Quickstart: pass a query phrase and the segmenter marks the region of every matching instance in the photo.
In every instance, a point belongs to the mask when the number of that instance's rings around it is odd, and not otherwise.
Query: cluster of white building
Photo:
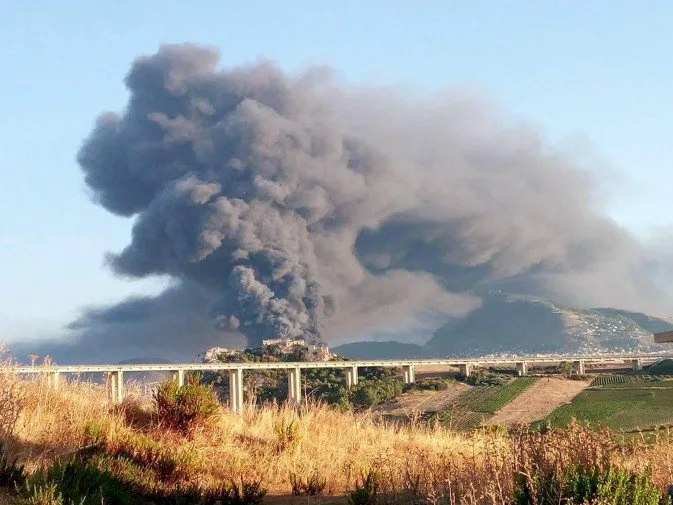
[[[321,344],[307,344],[304,339],[268,339],[262,340],[262,349],[267,350],[272,348],[280,354],[290,354],[296,351],[298,347],[306,349],[308,353],[308,359],[311,361],[328,361],[334,356],[329,350],[328,346]],[[202,359],[204,363],[214,363],[219,362],[222,356],[237,356],[242,354],[245,350],[220,347],[213,347],[202,353]]]

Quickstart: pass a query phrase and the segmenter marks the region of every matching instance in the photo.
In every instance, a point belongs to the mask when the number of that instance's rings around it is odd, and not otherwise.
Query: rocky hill
[[[403,349],[397,343],[365,342],[338,347],[334,350],[346,356],[369,358],[381,357],[386,349],[410,353],[409,358],[420,355],[428,357],[481,355],[509,353],[521,354],[544,353],[586,353],[657,350],[666,348],[654,344],[651,333],[673,329],[673,325],[669,319],[612,308],[580,309],[532,296],[495,292],[490,292],[483,296],[482,306],[464,318],[451,320],[436,331],[434,335],[423,347]],[[396,351],[393,357],[402,357]]]

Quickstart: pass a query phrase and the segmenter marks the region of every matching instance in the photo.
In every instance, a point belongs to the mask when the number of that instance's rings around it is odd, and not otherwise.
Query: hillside
[[[462,355],[466,356],[505,353],[529,354],[536,353],[584,353],[658,350],[664,348],[653,343],[652,333],[673,329],[673,324],[665,319],[646,314],[611,308],[581,309],[532,296],[494,292],[490,292],[482,296],[483,303],[481,307],[462,319],[452,319],[436,331],[434,335],[423,347],[393,342],[363,342],[341,346],[335,349],[341,354],[348,357],[366,358]]]
[[[461,320],[451,321],[438,330],[426,346],[426,353],[430,355],[457,354],[482,354],[504,352],[526,353],[571,352],[590,353],[604,351],[616,351],[647,350],[657,348],[652,339],[652,332],[673,328],[669,322],[652,316],[615,309],[579,309],[535,297],[502,293],[489,293],[483,300],[483,306]]]
[[[336,354],[354,359],[376,359],[411,358],[424,356],[424,350],[423,346],[415,344],[402,343],[394,341],[387,341],[383,342],[377,341],[366,341],[364,342],[357,342],[340,345],[332,349]]]
[[[568,462],[568,468],[580,463],[601,468],[603,454],[612,451],[612,469],[648,468],[648,501],[604,501],[600,503],[662,504],[660,500],[670,481],[671,438],[660,436],[649,445],[639,438],[629,445],[629,451],[613,451],[622,438],[607,432],[594,432],[578,425],[536,432],[519,431],[510,435],[502,430],[479,430],[465,435],[435,423],[398,424],[381,422],[371,411],[358,413],[308,401],[301,409],[277,404],[256,408],[251,405],[238,415],[219,405],[187,435],[167,421],[182,412],[177,404],[159,414],[157,405],[130,398],[123,408],[110,408],[103,387],[76,381],[64,381],[56,392],[43,381],[13,380],[2,383],[17,415],[0,417],[10,429],[0,432],[0,446],[3,452],[0,503],[10,505],[182,504],[221,505],[233,504],[380,503],[467,503],[489,505],[514,505],[523,492],[522,481],[516,478],[533,465],[545,464],[550,453]],[[491,388],[472,388],[469,407],[486,418],[503,403],[503,395],[494,395]],[[567,486],[551,503],[599,503],[575,492],[575,486]],[[203,390],[191,385],[191,402],[205,397]],[[568,477],[566,472],[547,477],[555,485]],[[249,497],[234,500],[236,485]],[[623,473],[626,482],[636,481],[636,475]],[[366,500],[353,501],[352,496],[370,497]],[[517,385],[529,378],[517,378],[512,382]]]

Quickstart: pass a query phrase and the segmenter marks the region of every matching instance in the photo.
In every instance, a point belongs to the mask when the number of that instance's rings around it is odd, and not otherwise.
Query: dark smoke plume
[[[130,245],[108,259],[115,273],[135,278],[156,275],[173,276],[177,286],[155,299],[133,300],[87,313],[74,325],[85,343],[105,340],[121,322],[130,326],[138,314],[155,323],[176,314],[159,310],[166,298],[183,300],[182,320],[210,320],[213,330],[204,331],[202,324],[167,333],[149,329],[137,339],[157,347],[179,345],[196,347],[195,332],[215,344],[227,335],[244,334],[250,341],[279,336],[330,340],[405,323],[428,314],[464,315],[480,303],[471,292],[476,286],[495,285],[546,293],[579,303],[643,308],[659,295],[643,274],[642,249],[626,232],[592,208],[593,182],[569,160],[550,150],[535,132],[520,126],[506,126],[493,107],[461,92],[420,100],[408,100],[387,91],[341,87],[325,69],[312,69],[300,75],[288,75],[270,62],[219,70],[217,50],[186,44],[164,46],[154,55],[137,58],[125,80],[131,96],[124,112],[103,114],[77,157],[98,203],[117,215],[136,218]],[[193,296],[195,288],[208,296]]]

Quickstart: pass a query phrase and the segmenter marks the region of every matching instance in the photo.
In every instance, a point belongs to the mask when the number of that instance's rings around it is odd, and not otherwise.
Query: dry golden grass
[[[148,406],[131,399],[120,407],[109,406],[103,386],[78,382],[62,382],[59,391],[55,391],[43,380],[13,382],[14,391],[22,400],[22,408],[9,435],[5,436],[10,450],[33,470],[72,453],[87,443],[87,425],[99,425],[108,448],[133,444],[139,433],[175,452],[188,452],[191,456],[188,472],[200,486],[208,487],[231,479],[260,480],[272,494],[290,494],[290,472],[303,476],[316,474],[327,481],[327,493],[342,494],[363,474],[373,469],[378,472],[386,488],[397,492],[417,487],[426,497],[441,491],[448,503],[499,504],[508,503],[514,474],[532,469],[533,465],[560,468],[571,463],[604,466],[609,463],[637,470],[650,469],[654,483],[663,490],[673,479],[673,438],[663,436],[652,444],[639,441],[623,444],[619,437],[607,431],[591,431],[575,425],[562,431],[536,433],[522,431],[511,434],[498,430],[484,430],[469,434],[452,432],[439,426],[387,424],[370,414],[343,413],[321,404],[306,405],[297,410],[285,406],[251,407],[238,416],[222,408],[216,419],[188,440],[163,428],[150,418]]]

